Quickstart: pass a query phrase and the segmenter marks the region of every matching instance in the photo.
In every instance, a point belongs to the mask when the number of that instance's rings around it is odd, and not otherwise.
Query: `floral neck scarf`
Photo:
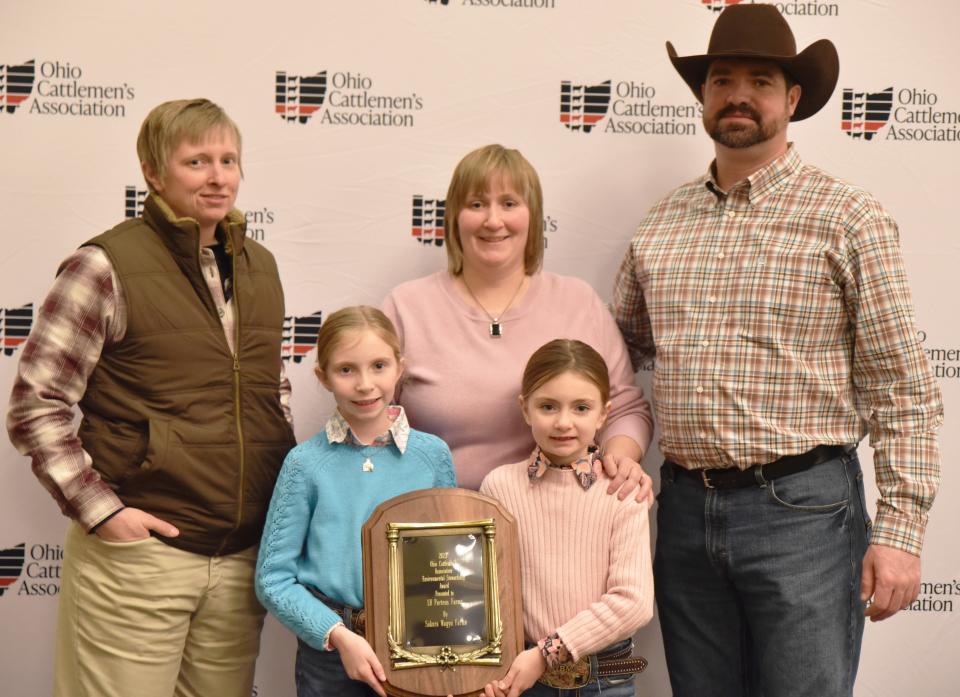
[[[570,464],[558,465],[552,464],[540,447],[536,448],[530,458],[528,466],[528,476],[530,481],[534,482],[543,477],[549,468],[574,471],[580,484],[584,490],[588,490],[597,479],[599,468],[600,455],[598,446],[592,444],[588,449],[586,456],[578,459]]]

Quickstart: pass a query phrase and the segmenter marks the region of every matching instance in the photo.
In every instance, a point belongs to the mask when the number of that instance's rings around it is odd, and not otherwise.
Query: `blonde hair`
[[[347,333],[365,330],[372,331],[391,348],[397,361],[401,360],[400,340],[390,319],[380,310],[371,306],[360,305],[346,307],[332,313],[322,324],[317,337],[317,363],[315,371],[318,377],[322,376],[333,353],[340,344]]]
[[[598,388],[603,404],[609,400],[610,384],[608,367],[600,354],[590,346],[580,340],[556,339],[542,346],[534,352],[528,361],[524,370],[521,387],[521,396],[525,401],[538,389],[550,380],[567,372],[576,373],[594,384]]]
[[[223,129],[234,135],[239,156],[241,149],[241,137],[238,127],[220,106],[205,98],[168,101],[154,107],[143,121],[137,139],[137,152],[141,165],[149,168],[158,179],[164,179],[171,154],[182,142],[199,143],[210,130]],[[153,185],[147,180],[148,188],[153,192]]]
[[[539,270],[542,266],[544,250],[542,190],[538,175],[533,167],[518,150],[505,148],[497,143],[477,149],[467,154],[457,165],[452,176],[445,202],[444,230],[449,272],[455,276],[461,274],[463,269],[463,254],[457,219],[469,196],[486,193],[492,176],[499,175],[508,180],[521,196],[529,211],[529,226],[524,257],[525,273],[529,275]]]

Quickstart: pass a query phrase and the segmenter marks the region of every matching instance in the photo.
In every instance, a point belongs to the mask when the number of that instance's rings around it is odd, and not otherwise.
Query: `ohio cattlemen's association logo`
[[[275,109],[278,114],[287,121],[297,121],[302,124],[307,122],[315,112],[322,107],[326,96],[327,86],[327,72],[323,71],[310,76],[300,76],[290,75],[283,71],[276,71],[276,94]]]
[[[595,85],[576,85],[569,81],[561,81],[560,106],[560,120],[568,129],[588,133],[607,115],[611,93],[611,80]]]
[[[839,15],[839,3],[826,0],[788,0],[781,2],[771,2],[785,16],[813,16],[822,17]],[[755,4],[759,2],[767,3],[767,0],[700,0],[701,5],[714,12],[719,12],[728,7],[740,4]]]
[[[291,360],[295,363],[300,363],[308,352],[315,348],[317,337],[322,321],[322,312],[318,311],[306,316],[290,316],[284,318],[281,351],[282,359],[287,361]]]
[[[880,91],[871,93],[844,87],[841,120],[841,130],[854,139],[872,140],[882,131],[884,140],[927,142],[960,142],[960,112],[940,108],[940,94],[926,89],[889,87]]]
[[[124,217],[128,219],[139,217],[143,215],[143,207],[145,199],[148,193],[148,189],[139,189],[135,186],[125,186],[124,203]]]
[[[17,109],[31,94],[35,80],[35,61],[31,60],[21,65],[0,65],[0,113],[14,113]]]
[[[702,115],[702,106],[691,98],[691,102],[683,104],[665,103],[657,97],[657,89],[652,85],[632,80],[606,81],[594,84],[582,85],[567,81],[561,81],[560,100],[560,122],[570,130],[589,133],[595,129],[606,133],[636,135],[692,136],[696,134]]]
[[[0,549],[0,597],[18,580],[21,574],[25,559],[25,542],[10,548],[4,549]]]
[[[412,222],[411,233],[414,238],[422,244],[427,245],[442,246],[444,242],[444,227],[445,199],[428,199],[420,195],[414,195],[412,203]]]
[[[276,75],[275,111],[287,122],[305,124],[315,117],[322,124],[346,126],[360,126],[410,128],[415,126],[416,116],[424,109],[424,99],[415,92],[382,92],[371,76],[347,71],[323,71],[301,77],[279,70]]]
[[[85,77],[82,67],[63,60],[43,60],[38,63],[35,58],[21,64],[0,66],[0,110],[12,114],[32,96],[26,111],[31,114],[56,116],[122,118],[126,116],[127,103],[135,99],[135,88],[126,82],[117,81],[92,83]]]
[[[0,550],[0,595],[35,596],[57,596],[60,591],[61,567],[63,559],[63,549],[61,545],[41,543],[33,544],[21,543],[12,547]]]
[[[19,308],[0,308],[0,345],[5,356],[11,356],[26,341],[31,329],[34,317],[33,302]]]

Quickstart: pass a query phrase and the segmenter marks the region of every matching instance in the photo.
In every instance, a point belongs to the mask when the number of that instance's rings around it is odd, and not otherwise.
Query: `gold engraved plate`
[[[390,621],[387,638],[393,670],[438,665],[445,668],[454,668],[459,665],[500,665],[502,633],[496,563],[496,526],[493,519],[440,523],[387,524],[390,612]]]

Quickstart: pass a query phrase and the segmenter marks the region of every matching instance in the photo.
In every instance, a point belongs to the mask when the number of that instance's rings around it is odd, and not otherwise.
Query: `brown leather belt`
[[[538,681],[554,689],[576,689],[584,687],[596,678],[636,674],[644,671],[648,664],[647,660],[641,656],[631,656],[633,646],[632,639],[622,648],[599,653],[595,657],[596,670],[592,672],[590,656],[584,656],[575,662],[566,662],[544,672]]]
[[[355,608],[338,602],[326,596],[311,586],[305,586],[309,591],[313,595],[325,605],[336,613],[341,619],[347,629],[352,631],[361,636],[365,636],[365,610],[362,608]]]
[[[689,469],[668,460],[664,463],[672,468],[675,473],[698,480],[707,489],[743,488],[763,485],[776,478],[804,471],[829,460],[845,455],[848,451],[847,447],[835,445],[820,445],[802,454],[786,456],[772,462],[760,465],[755,465],[743,470],[735,468]]]

